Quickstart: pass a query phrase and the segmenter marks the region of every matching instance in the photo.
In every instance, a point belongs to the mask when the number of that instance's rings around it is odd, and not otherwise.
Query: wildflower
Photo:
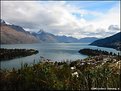
[[[72,70],[76,69],[74,68],[76,67],[71,67]]]
[[[79,77],[78,72],[73,72],[75,73],[72,73],[73,78],[74,76]]]

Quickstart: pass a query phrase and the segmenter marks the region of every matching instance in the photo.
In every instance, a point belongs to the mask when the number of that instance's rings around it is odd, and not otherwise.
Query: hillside
[[[36,43],[39,41],[35,38],[37,37],[35,37],[29,33],[25,31],[22,27],[12,25],[8,25],[4,22],[1,22],[0,29],[1,27],[1,43],[4,44],[11,44],[26,43]]]
[[[109,37],[105,37],[107,38],[97,40],[90,44],[91,45],[99,46],[102,47],[106,47],[113,48],[119,50],[121,50],[121,32],[118,33]]]
[[[100,90],[97,88],[104,88],[104,90],[107,90],[111,88],[116,88],[113,90],[118,90],[120,87],[120,62],[118,57],[116,56],[96,56],[81,60],[77,60],[69,63],[68,61],[66,62],[57,62],[49,61],[45,59],[41,60],[40,61],[39,63],[30,65],[26,64],[22,65],[20,69],[5,70],[0,70],[1,79],[0,88],[2,90],[79,90],[83,91],[88,90],[88,91],[93,90]]]

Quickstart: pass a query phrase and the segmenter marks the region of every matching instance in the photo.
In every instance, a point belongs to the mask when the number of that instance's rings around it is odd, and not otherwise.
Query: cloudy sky
[[[22,27],[28,31],[34,31],[36,32],[42,29],[47,32],[52,33],[57,35],[61,35],[72,36],[77,38],[88,37],[104,37],[109,36],[116,33],[120,31],[120,2],[118,1],[2,1],[1,6],[1,18],[9,23],[22,26]]]

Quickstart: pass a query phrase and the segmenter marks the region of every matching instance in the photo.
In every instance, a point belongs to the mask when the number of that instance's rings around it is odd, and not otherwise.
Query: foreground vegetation
[[[48,61],[45,59],[41,59],[41,61],[39,63],[35,64],[32,65],[34,66],[30,66],[27,64],[21,65],[23,66],[19,69],[5,70],[0,70],[1,81],[0,85],[0,89],[3,90],[90,90],[94,88],[114,88],[118,91],[121,86],[120,85],[120,58],[116,56],[109,56],[103,55],[101,56],[95,56],[87,58],[83,60],[79,60],[71,62],[70,61],[64,62],[54,62]]]
[[[29,56],[35,54],[39,53],[38,52],[37,50],[31,49],[8,49],[0,48],[0,57],[1,61],[6,60],[12,59],[15,58]]]

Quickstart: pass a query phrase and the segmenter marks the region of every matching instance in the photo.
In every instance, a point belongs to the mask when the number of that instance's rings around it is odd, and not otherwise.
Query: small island
[[[8,60],[21,57],[29,56],[35,54],[39,53],[38,52],[38,50],[32,49],[10,49],[0,48],[0,56],[1,60],[0,61]]]

